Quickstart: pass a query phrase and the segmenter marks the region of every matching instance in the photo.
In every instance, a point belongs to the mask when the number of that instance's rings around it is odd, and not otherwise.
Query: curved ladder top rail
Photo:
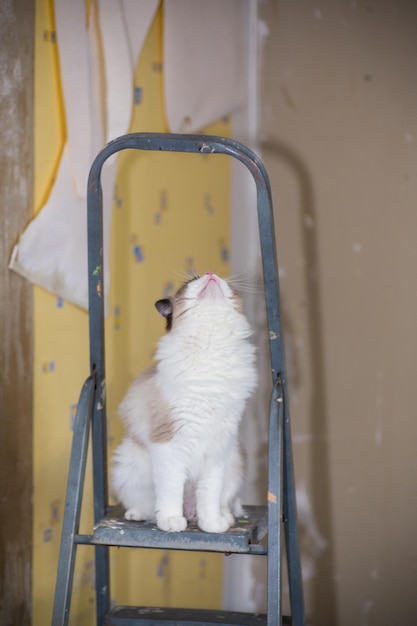
[[[265,167],[257,155],[245,145],[230,139],[216,136],[156,133],[131,133],[120,137],[108,143],[98,155],[91,166],[88,182],[87,197],[88,219],[88,255],[90,338],[90,357],[91,369],[96,370],[98,382],[104,380],[104,293],[103,270],[103,230],[101,172],[104,162],[113,154],[125,149],[132,149],[183,153],[224,154],[235,158],[245,165],[252,175],[256,185],[259,230],[260,234],[265,296],[269,336],[272,377],[274,383],[278,373],[285,377],[284,359],[279,312],[279,296],[275,236],[270,183]]]

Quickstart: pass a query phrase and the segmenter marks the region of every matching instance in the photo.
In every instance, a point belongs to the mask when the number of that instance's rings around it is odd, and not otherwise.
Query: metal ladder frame
[[[96,157],[89,174],[87,203],[88,223],[89,327],[90,335],[90,374],[82,388],[75,419],[52,622],[53,626],[63,626],[68,623],[77,544],[87,544],[95,547],[96,596],[96,626],[127,624],[141,626],[169,626],[175,624],[198,626],[221,624],[233,626],[279,626],[284,623],[304,626],[304,610],[298,537],[290,422],[286,390],[285,366],[280,315],[279,289],[271,191],[267,173],[258,156],[246,146],[233,140],[215,136],[154,133],[132,133],[111,141]],[[104,324],[103,237],[102,193],[100,178],[103,164],[111,155],[125,149],[132,149],[183,153],[224,154],[237,159],[244,164],[253,176],[257,191],[257,203],[269,339],[272,385],[270,408],[267,506],[264,511],[267,522],[267,546],[255,543],[248,545],[246,554],[268,555],[267,615],[220,611],[177,609],[158,609],[131,607],[110,608],[109,545],[121,545],[119,538],[106,532],[101,540],[96,532],[101,520],[109,515],[108,496]],[[91,535],[79,535],[79,527],[90,427],[92,436],[95,533]],[[159,538],[165,537],[163,545],[157,540],[147,547],[157,547],[227,552],[224,535],[204,535],[205,543],[181,545],[181,533],[164,533],[160,530]],[[281,522],[284,526],[290,594],[291,617],[282,617],[281,594]],[[135,547],[142,546],[135,540]]]

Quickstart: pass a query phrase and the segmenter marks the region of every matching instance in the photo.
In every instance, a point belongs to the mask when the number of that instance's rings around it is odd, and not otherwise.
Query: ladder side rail
[[[94,520],[95,525],[107,513],[108,501],[108,485],[106,396],[105,379],[104,294],[103,269],[103,227],[102,194],[100,179],[101,165],[96,176],[92,178],[94,171],[94,165],[100,161],[97,157],[90,171],[87,192],[88,263],[89,305],[90,367],[91,372],[95,374],[96,385],[92,419],[92,441]],[[110,563],[108,546],[95,546],[96,626],[103,626],[105,622],[105,617],[110,608]]]
[[[95,492],[95,521],[105,515],[107,504],[107,444],[105,402],[104,300],[102,197],[100,177],[102,167],[108,156],[125,149],[212,154],[216,153],[229,155],[241,161],[251,173],[256,185],[258,214],[269,341],[272,381],[274,386],[279,372],[284,395],[286,386],[284,351],[280,317],[279,286],[271,190],[268,175],[258,156],[247,147],[233,140],[212,136],[152,133],[132,133],[113,140],[97,156],[91,168],[88,184],[88,232],[90,339],[90,358],[91,368],[96,374],[97,386],[103,401],[95,403],[93,418],[93,464]],[[294,483],[288,406],[285,411],[283,439],[287,493],[285,504],[292,521],[295,513],[295,499],[291,502],[289,492],[293,489]],[[294,544],[292,572],[297,571],[298,545]],[[102,579],[102,588],[108,589],[108,575]]]
[[[267,581],[267,626],[281,626],[282,620],[282,577],[281,540],[282,496],[283,430],[284,412],[283,401],[282,382],[279,374],[271,393],[269,419],[269,435],[270,447],[268,463],[268,492],[267,496],[268,514],[268,540]]]
[[[76,551],[75,535],[78,533],[80,520],[88,448],[89,432],[94,396],[94,378],[90,376],[85,382],[81,391],[75,418],[66,495],[56,585],[52,621],[52,626],[64,626],[68,623],[73,581]]]
[[[257,190],[258,217],[259,225],[270,348],[272,379],[274,384],[278,372],[281,372],[285,385],[285,372],[282,339],[282,332],[279,315],[279,289],[272,199],[269,179],[263,163],[255,153],[246,146],[233,140],[215,136],[155,133],[132,133],[120,137],[108,143],[95,159],[91,168],[88,185],[89,198],[88,203],[89,253],[89,299],[91,343],[91,363],[97,367],[98,385],[104,373],[104,355],[98,347],[104,334],[103,236],[102,215],[102,203],[100,177],[102,166],[111,155],[125,149],[133,149],[170,152],[214,154],[226,154],[239,160],[248,168],[254,179]]]
[[[285,400],[285,389],[284,391],[284,417],[283,434],[284,444],[283,448],[284,452],[283,457],[283,518],[286,543],[286,550],[290,597],[291,613],[294,626],[304,626],[304,604],[302,580],[302,575],[298,534],[296,496],[290,420],[288,412],[288,404]]]

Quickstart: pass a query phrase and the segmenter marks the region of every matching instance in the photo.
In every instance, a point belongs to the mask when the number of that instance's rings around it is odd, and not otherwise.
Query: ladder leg
[[[93,411],[92,432],[93,471],[94,493],[94,518],[95,524],[106,515],[108,503],[107,462],[107,431],[105,397],[102,392],[104,385],[104,376],[97,371],[97,385]],[[95,546],[95,578],[96,600],[96,626],[104,626],[106,616],[110,608],[110,576],[109,547],[105,545]]]
[[[110,608],[110,594],[109,579],[110,575],[109,568],[109,550],[108,546],[95,546],[95,553],[96,585],[96,596],[97,626],[104,626],[105,621],[105,617]]]
[[[80,517],[86,465],[89,433],[89,426],[91,419],[94,394],[94,380],[91,376],[85,383],[81,392],[74,424],[74,430],[67,487],[59,560],[52,621],[52,626],[66,626],[68,622],[72,590],[76,551],[75,535],[78,533]]]
[[[272,391],[270,405],[268,483],[268,543],[267,608],[267,626],[281,626],[282,620],[281,591],[281,523],[282,501],[282,462],[283,399],[281,378],[279,377]]]
[[[293,626],[304,626],[304,606],[300,557],[298,537],[294,472],[292,450],[291,431],[288,411],[288,407],[284,407],[283,446],[283,467],[284,471],[283,480],[283,515],[286,541],[288,572],[292,620]]]

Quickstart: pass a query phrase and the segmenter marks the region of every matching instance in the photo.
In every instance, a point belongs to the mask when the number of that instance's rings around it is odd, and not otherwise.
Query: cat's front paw
[[[158,514],[157,517],[157,526],[162,530],[168,532],[180,532],[185,530],[187,526],[187,521],[185,517],[181,516],[170,516],[166,517]]]
[[[201,519],[198,520],[198,524],[201,529],[206,532],[213,533],[223,533],[227,531],[233,523],[234,519],[232,515],[228,514],[229,515],[221,515],[217,517],[213,517]]]

